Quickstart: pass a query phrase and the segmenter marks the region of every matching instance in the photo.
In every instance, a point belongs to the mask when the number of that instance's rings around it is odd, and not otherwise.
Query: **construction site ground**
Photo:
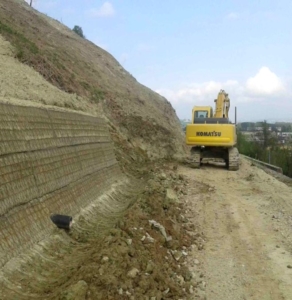
[[[49,244],[35,250],[15,269],[4,268],[5,281],[2,287],[2,299],[178,299],[233,299],[292,299],[292,243],[291,236],[292,214],[291,188],[263,170],[253,166],[248,161],[242,160],[240,170],[236,172],[227,171],[221,164],[205,164],[199,169],[194,169],[182,164],[165,163],[148,167],[150,174],[126,188],[129,183],[123,183],[124,191],[112,195],[111,208],[91,208],[89,216],[80,216],[70,234],[58,229]]]
[[[199,170],[193,170],[183,167],[178,170],[189,179],[188,194],[184,200],[189,211],[187,215],[191,221],[199,223],[206,240],[204,251],[199,251],[196,258],[200,263],[199,265],[204,275],[206,299],[292,299],[292,242],[291,238],[292,214],[291,188],[245,160],[242,160],[239,172],[227,172],[219,165],[205,165]],[[190,255],[190,265],[193,265],[194,256]]]
[[[67,300],[142,300],[183,299],[234,300],[238,299],[265,300],[292,299],[292,213],[291,180],[281,175],[261,169],[242,159],[239,171],[231,172],[219,163],[203,164],[200,170],[174,160],[183,160],[185,154],[184,135],[174,110],[167,100],[138,83],[110,54],[86,40],[81,38],[60,23],[30,8],[23,0],[1,0],[0,5],[0,101],[30,106],[48,105],[67,110],[73,110],[96,116],[103,116],[108,123],[116,156],[124,176],[104,195],[93,203],[78,216],[74,216],[72,229],[68,232],[56,228],[52,235],[5,265],[0,271],[0,300],[58,299]]]

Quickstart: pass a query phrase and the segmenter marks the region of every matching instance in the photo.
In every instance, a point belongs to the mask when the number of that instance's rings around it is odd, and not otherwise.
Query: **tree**
[[[72,30],[81,37],[84,38],[85,38],[85,34],[84,36],[83,31],[81,27],[76,25],[75,25],[73,29]]]
[[[291,132],[291,124],[286,124],[288,125],[283,125],[282,128],[282,132]]]

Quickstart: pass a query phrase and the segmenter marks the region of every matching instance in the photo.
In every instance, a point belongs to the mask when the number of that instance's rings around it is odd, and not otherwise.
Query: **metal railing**
[[[279,173],[283,174],[283,172],[282,168],[278,167],[274,165],[272,165],[268,163],[255,159],[252,158],[244,155],[243,154],[239,154],[243,157],[249,160],[250,161],[252,161],[256,166],[256,164],[270,169]]]

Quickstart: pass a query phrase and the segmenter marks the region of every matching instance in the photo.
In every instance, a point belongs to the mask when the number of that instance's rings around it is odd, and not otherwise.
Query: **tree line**
[[[263,129],[260,135],[260,141],[248,141],[244,135],[238,129],[237,136],[237,146],[240,153],[245,155],[262,161],[268,163],[275,165],[282,168],[283,174],[287,176],[292,177],[292,147],[284,147],[278,144],[276,137],[272,136],[271,132],[268,129],[268,125],[266,121],[262,122]]]

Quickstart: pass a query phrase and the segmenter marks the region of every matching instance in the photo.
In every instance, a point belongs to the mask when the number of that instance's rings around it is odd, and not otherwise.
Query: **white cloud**
[[[240,83],[236,80],[228,80],[224,82],[214,81],[199,83],[186,84],[176,89],[169,89],[165,88],[159,89],[155,91],[170,101],[180,117],[188,117],[189,113],[194,105],[201,105],[214,106],[214,101],[220,89],[224,89],[229,95],[233,107],[238,106],[245,119],[246,118],[255,117],[256,111],[269,108],[272,111],[276,103],[282,104],[286,107],[291,102],[292,92],[286,88],[284,84],[277,75],[273,73],[268,67],[262,67],[255,75]],[[256,116],[260,119],[263,115],[259,114]],[[233,116],[233,112],[231,109],[231,116]],[[251,109],[251,104],[253,105],[253,109]]]
[[[106,1],[107,2],[104,2],[102,6],[99,8],[98,9],[94,8],[89,11],[89,14],[93,17],[111,17],[115,15],[115,11],[113,6],[110,2]]]
[[[266,67],[262,67],[254,77],[249,77],[245,83],[240,83],[236,80],[228,80],[224,82],[210,81],[208,82],[188,84],[176,90],[165,89],[159,89],[155,91],[166,97],[174,104],[184,103],[205,102],[209,102],[216,98],[218,92],[222,89],[226,90],[236,102],[264,101],[269,96],[273,96],[286,93],[288,95],[283,83],[278,76]]]
[[[171,90],[167,89],[160,89],[156,90],[156,92],[166,97],[170,101],[174,104],[189,103],[208,103],[212,104],[213,100],[217,97],[218,92],[222,89],[229,91],[233,91],[239,88],[238,82],[234,80],[229,80],[224,83],[213,81],[205,82],[200,84],[198,83],[191,84],[187,86],[181,88],[176,91]]]
[[[285,90],[284,86],[280,79],[276,74],[271,71],[266,67],[262,67],[255,76],[248,79],[246,83],[246,88],[249,93],[254,95],[257,96],[266,96],[275,95],[284,92]]]
[[[228,14],[227,17],[229,19],[234,19],[232,20],[237,19],[239,18],[239,15],[237,13],[233,12],[232,12]]]

